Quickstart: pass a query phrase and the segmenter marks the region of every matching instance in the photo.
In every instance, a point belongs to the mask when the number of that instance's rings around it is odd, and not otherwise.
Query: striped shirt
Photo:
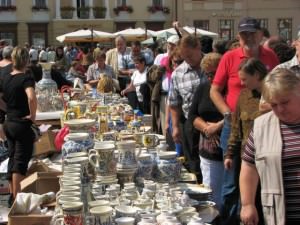
[[[177,67],[173,72],[171,78],[171,84],[169,93],[168,104],[175,107],[181,107],[185,117],[187,119],[193,96],[199,84],[207,81],[207,77],[201,69],[197,70],[194,69],[188,64],[185,61]]]
[[[278,65],[273,69],[275,70],[279,68],[289,69],[290,70],[299,75],[300,75],[300,63],[297,57],[297,55],[295,55],[292,59],[288,61]]]
[[[282,137],[283,146],[282,149],[282,171],[284,187],[286,202],[286,218],[287,222],[291,223],[296,222],[300,222],[300,124],[293,125],[289,125],[281,123],[280,126]],[[245,147],[244,155],[242,157],[243,160],[253,164],[255,163],[255,148],[253,138],[253,130],[249,136],[247,143]]]

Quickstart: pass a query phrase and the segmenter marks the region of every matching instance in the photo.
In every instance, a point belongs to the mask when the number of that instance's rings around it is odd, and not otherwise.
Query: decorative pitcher
[[[117,169],[133,169],[137,168],[137,159],[136,157],[140,155],[141,150],[140,148],[137,154],[136,153],[136,142],[132,140],[127,140],[129,141],[125,141],[117,142],[116,144],[119,151],[118,163],[117,164]]]
[[[89,161],[91,165],[95,168],[96,172],[98,175],[105,176],[109,176],[116,175],[116,163],[114,155],[115,145],[113,144],[103,144],[100,142],[95,145],[94,149],[90,150],[89,153]]]

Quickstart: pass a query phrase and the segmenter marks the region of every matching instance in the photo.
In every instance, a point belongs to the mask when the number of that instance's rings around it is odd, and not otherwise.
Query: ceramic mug
[[[90,164],[94,167],[97,174],[104,176],[108,176],[115,175],[116,173],[116,163],[115,159],[114,154],[115,145],[111,144],[107,144],[101,145],[95,145],[95,149],[91,149],[89,152],[89,160]]]
[[[65,203],[62,205],[63,217],[57,218],[54,223],[54,225],[61,225],[65,224],[72,225],[79,225],[83,224],[83,203],[78,201],[79,202],[71,202]]]
[[[148,148],[152,148],[156,147],[159,143],[159,139],[157,135],[155,134],[144,134],[143,137],[143,145]]]
[[[134,138],[136,142],[137,145],[142,146],[143,146],[143,136],[146,134],[143,132],[138,132],[134,133]]]

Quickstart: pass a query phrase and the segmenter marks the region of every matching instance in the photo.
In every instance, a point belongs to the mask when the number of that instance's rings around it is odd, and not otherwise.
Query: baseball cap
[[[178,35],[174,35],[170,36],[167,40],[168,43],[173,43],[171,44],[177,45],[179,41],[179,39]]]
[[[245,17],[241,19],[238,26],[238,32],[256,32],[259,28],[260,30],[260,25],[258,21],[255,18],[251,17]]]

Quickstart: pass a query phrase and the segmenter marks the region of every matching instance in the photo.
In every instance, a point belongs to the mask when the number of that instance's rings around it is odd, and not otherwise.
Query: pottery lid
[[[62,204],[62,208],[65,210],[81,209],[83,207],[83,203],[81,202],[69,202],[71,201],[64,203]]]
[[[161,152],[158,154],[160,159],[175,159],[177,155],[177,153],[172,151],[168,151],[170,152]]]
[[[115,149],[115,145],[111,143],[106,143],[96,142],[94,146],[94,149],[97,150],[110,150]]]
[[[110,202],[106,200],[94,200],[96,201],[92,201],[88,202],[89,207],[91,208],[99,206],[108,206]]]
[[[96,121],[92,119],[72,119],[70,120],[63,121],[65,122],[63,123],[69,126],[82,125],[94,125]]]
[[[139,161],[140,160],[150,160],[151,159],[151,155],[147,153],[144,153],[138,156]]]
[[[108,206],[97,206],[90,209],[90,211],[91,214],[97,214],[99,215],[112,213],[112,209],[113,211],[112,207]]]
[[[83,140],[88,138],[89,136],[89,134],[87,133],[70,133],[66,135],[64,139],[64,141],[72,140],[76,141],[77,140]]]
[[[120,212],[128,213],[129,214],[133,214],[137,212],[137,208],[135,207],[124,205],[119,205],[121,206],[116,206],[115,209]]]

